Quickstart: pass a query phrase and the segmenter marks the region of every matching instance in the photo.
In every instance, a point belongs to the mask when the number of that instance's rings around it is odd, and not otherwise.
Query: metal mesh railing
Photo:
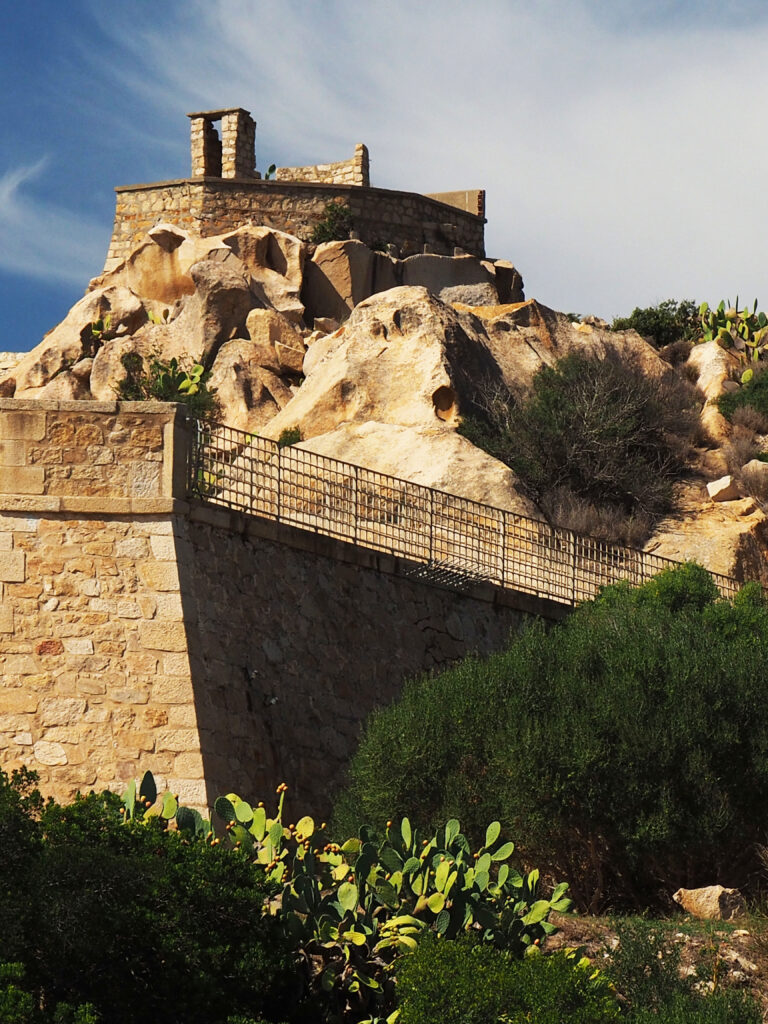
[[[205,502],[242,511],[410,560],[414,575],[459,588],[480,580],[573,606],[594,597],[600,587],[624,579],[637,586],[676,562],[640,550],[614,545],[533,519],[291,446],[280,447],[274,442],[225,426],[213,426],[194,421],[189,470],[189,493]],[[724,596],[732,596],[740,587],[734,578],[711,574]]]

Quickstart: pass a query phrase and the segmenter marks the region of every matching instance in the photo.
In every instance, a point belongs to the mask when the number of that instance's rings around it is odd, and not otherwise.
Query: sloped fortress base
[[[324,814],[368,712],[398,694],[404,679],[472,652],[499,649],[524,615],[498,595],[458,594],[403,577],[393,557],[186,499],[186,423],[177,407],[153,403],[28,402],[0,399],[0,762],[5,770],[24,764],[39,771],[44,792],[66,801],[79,789],[122,788],[147,768],[189,804],[206,809],[217,793],[235,790],[265,800],[281,780],[290,785],[296,806]]]

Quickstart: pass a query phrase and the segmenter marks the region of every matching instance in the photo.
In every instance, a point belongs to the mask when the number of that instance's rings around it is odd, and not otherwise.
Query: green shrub
[[[628,1015],[627,1020],[628,1024],[761,1024],[763,1017],[759,1006],[749,995],[734,991],[725,991],[706,996],[678,994],[657,1009],[641,1008]]]
[[[0,866],[0,960],[14,960],[18,952],[24,949],[24,921],[28,903],[26,894],[34,887],[30,869],[40,845],[36,819],[43,809],[43,800],[35,788],[36,776],[25,769],[14,771],[10,777],[0,771],[0,849],[2,853]]]
[[[735,391],[726,392],[718,398],[718,406],[721,412],[728,420],[732,421],[737,409],[748,408],[755,410],[763,417],[768,417],[768,372],[756,372],[750,380]]]
[[[615,921],[618,945],[611,953],[611,963],[607,971],[616,987],[633,1008],[657,1009],[673,1000],[676,996],[690,994],[691,982],[680,977],[681,949],[667,929],[658,922],[628,918]]]
[[[0,1020],[5,1024],[27,1024],[34,1020],[35,1004],[32,994],[24,990],[24,966],[19,963],[8,963],[0,961]]]
[[[467,419],[461,431],[473,442],[507,463],[518,475],[525,489],[554,524],[593,534],[607,540],[637,544],[644,540],[655,521],[671,507],[673,483],[683,474],[701,402],[694,388],[671,371],[662,379],[649,379],[639,367],[611,353],[600,359],[574,354],[559,360],[554,367],[543,367],[535,376],[530,395],[515,403],[513,397],[495,393],[475,403],[483,412]]]
[[[240,855],[205,842],[190,843],[182,833],[165,831],[161,821],[122,823],[120,799],[112,794],[79,798],[69,805],[31,803],[18,784],[0,772],[0,833],[20,833],[20,806],[32,837],[21,836],[28,853],[26,862],[0,860],[0,892],[19,891],[16,901],[17,925],[11,934],[2,934],[1,958],[24,966],[23,988],[50,1009],[60,1003],[59,1020],[86,1023],[84,1003],[101,1019],[119,1024],[166,1020],[212,1024],[236,1013],[260,1013],[272,1019],[284,1019],[293,984],[290,953],[273,918],[262,914],[263,902],[275,889],[264,881],[263,872]]]
[[[400,1011],[399,1024],[493,1024],[497,1021],[519,1024],[534,1020],[539,1024],[601,1024],[619,1019],[619,1009],[606,978],[590,965],[564,953],[528,956],[520,962],[493,948],[479,945],[468,938],[451,941],[425,937],[413,954],[403,957],[397,964],[397,992]]]
[[[701,326],[698,304],[690,300],[677,301],[669,299],[654,306],[643,308],[636,307],[628,317],[614,318],[611,330],[618,331],[633,329],[657,348],[662,348],[680,341],[692,341],[701,335]]]
[[[350,785],[337,801],[335,828],[350,831],[363,820],[377,825],[404,813],[423,826],[462,812],[466,833],[474,840],[489,819],[498,818],[525,860],[568,880],[581,907],[656,905],[678,886],[695,887],[717,880],[744,887],[757,867],[755,844],[761,841],[768,790],[768,705],[763,696],[768,661],[768,613],[758,584],[747,585],[732,602],[719,599],[706,570],[689,565],[665,572],[643,588],[614,585],[549,631],[536,624],[517,637],[506,651],[486,659],[469,658],[448,671],[408,683],[399,701],[372,714],[350,769]]]
[[[213,420],[221,412],[214,391],[208,387],[211,371],[196,363],[189,371],[183,370],[174,357],[165,363],[156,352],[146,363],[139,352],[127,352],[120,359],[127,376],[118,384],[118,396],[123,401],[141,401],[150,400],[181,403],[187,407],[191,415],[201,419]]]
[[[302,440],[301,429],[297,426],[283,428],[277,441],[278,448],[293,446]]]
[[[353,218],[351,209],[345,202],[331,201],[325,207],[323,216],[314,226],[311,237],[311,242],[317,244],[348,239],[353,225]]]

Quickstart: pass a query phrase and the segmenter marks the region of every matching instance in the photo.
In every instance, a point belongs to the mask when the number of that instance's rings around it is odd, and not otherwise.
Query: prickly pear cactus
[[[716,341],[723,349],[731,349],[745,362],[756,362],[763,356],[768,340],[768,318],[764,312],[757,312],[757,299],[750,311],[748,306],[739,311],[737,298],[735,306],[731,306],[730,302],[721,301],[716,309],[710,309],[708,303],[703,302],[699,309],[702,331],[701,341]]]
[[[548,921],[549,912],[568,910],[567,884],[559,884],[548,899],[539,896],[539,871],[522,874],[511,863],[515,844],[502,838],[499,822],[489,824],[482,847],[473,851],[457,820],[452,819],[430,836],[421,836],[408,819],[388,823],[383,838],[364,827],[359,834],[340,845],[329,840],[325,826],[307,815],[286,826],[283,820],[286,784],[277,787],[277,811],[270,817],[263,802],[253,806],[232,792],[218,798],[213,808],[223,827],[222,837],[195,811],[180,806],[172,793],[159,796],[151,773],[146,773],[137,792],[134,781],[123,798],[127,820],[145,821],[153,816],[197,839],[216,844],[226,842],[236,853],[253,858],[281,891],[267,911],[278,916],[304,964],[314,994],[326,1001],[331,1019],[385,1020],[375,1015],[392,1010],[394,990],[391,967],[398,956],[415,950],[420,935],[427,929],[447,938],[473,930],[482,941],[494,943],[521,956],[541,946],[556,928]]]

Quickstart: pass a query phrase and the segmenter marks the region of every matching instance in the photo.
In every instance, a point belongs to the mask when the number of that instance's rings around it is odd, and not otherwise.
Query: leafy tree
[[[271,1020],[285,1019],[279,1005],[291,1002],[291,956],[273,918],[262,913],[263,904],[275,888],[264,881],[263,871],[243,856],[207,842],[190,842],[179,832],[164,831],[158,819],[126,824],[120,818],[121,799],[108,793],[76,799],[71,805],[43,804],[29,789],[30,775],[9,777],[0,771],[0,836],[7,840],[0,863],[0,893],[10,894],[14,925],[7,930],[8,907],[0,908],[4,927],[0,937],[0,959],[21,973],[7,982],[5,996],[20,1001],[18,992],[34,994],[35,1006],[60,1007],[58,1019],[87,1024],[83,1005],[89,1003],[96,1018],[116,1024],[137,1024],[148,1021],[223,1022],[230,1014],[262,1014]]]
[[[525,860],[570,881],[575,899],[584,908],[662,904],[676,887],[709,884],[713,878],[747,888],[757,866],[756,844],[762,840],[768,789],[768,707],[763,694],[768,664],[768,612],[759,585],[749,583],[732,602],[720,598],[708,573],[692,563],[663,573],[642,588],[614,585],[551,630],[535,624],[513,640],[508,649],[487,659],[469,658],[446,672],[410,682],[398,702],[372,714],[350,770],[350,784],[336,803],[337,828],[348,832],[363,820],[376,825],[403,814],[424,825],[459,813],[469,836],[478,835],[486,821],[499,818]]]
[[[701,335],[701,326],[698,304],[691,300],[676,301],[669,299],[654,306],[643,308],[636,307],[628,317],[618,317],[613,319],[612,330],[619,331],[634,329],[656,347],[661,348],[679,341],[693,341]]]

